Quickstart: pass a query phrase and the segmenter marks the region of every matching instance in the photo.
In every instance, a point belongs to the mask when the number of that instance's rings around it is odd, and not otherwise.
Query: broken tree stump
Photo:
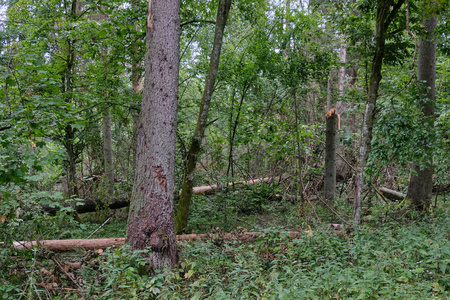
[[[334,202],[336,198],[336,155],[337,141],[338,119],[338,115],[333,107],[327,114],[326,117],[326,130],[325,161],[324,187],[325,197],[326,199]]]

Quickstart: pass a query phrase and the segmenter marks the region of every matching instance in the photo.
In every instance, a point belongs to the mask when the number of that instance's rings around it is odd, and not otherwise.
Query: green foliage
[[[421,216],[406,212],[405,203],[380,203],[370,190],[364,203],[367,224],[356,232],[344,232],[339,236],[327,231],[314,217],[313,208],[324,223],[340,223],[351,218],[351,180],[339,183],[340,198],[331,206],[339,216],[318,200],[306,201],[305,196],[315,196],[321,189],[323,162],[323,122],[328,79],[332,87],[332,100],[354,105],[343,114],[345,123],[354,114],[356,132],[342,132],[340,149],[353,157],[364,102],[373,49],[373,27],[377,1],[310,1],[307,8],[294,1],[287,10],[285,1],[234,1],[225,33],[221,62],[196,182],[200,185],[235,182],[254,178],[285,174],[291,177],[277,185],[235,186],[211,196],[194,196],[187,232],[209,232],[213,227],[218,238],[208,242],[180,243],[180,264],[173,270],[147,275],[146,251],[133,253],[126,247],[110,249],[73,273],[82,281],[85,294],[51,294],[53,298],[120,299],[288,299],[293,298],[380,299],[441,299],[449,297],[449,229],[448,208],[442,208],[441,198],[432,210],[430,219],[419,221]],[[119,237],[125,234],[127,213],[105,210],[81,216],[81,224],[73,218],[74,207],[82,201],[77,197],[67,197],[65,183],[69,165],[75,166],[79,196],[107,200],[103,167],[101,115],[107,107],[111,110],[117,196],[126,197],[131,192],[134,175],[133,152],[141,95],[132,89],[132,76],[142,77],[148,1],[83,1],[74,13],[70,1],[43,0],[7,1],[5,16],[9,21],[0,23],[0,83],[3,91],[0,96],[0,241],[7,243],[0,247],[0,299],[45,298],[45,288],[39,285],[41,267],[54,270],[61,288],[79,289],[50,259],[45,250],[19,251],[7,247],[14,240],[85,238],[108,220],[92,237]],[[434,120],[422,122],[420,83],[406,86],[415,71],[411,66],[415,43],[405,30],[406,11],[403,7],[392,22],[386,42],[385,64],[370,159],[365,173],[371,183],[385,183],[386,169],[394,170],[395,187],[406,189],[411,160],[426,162],[429,158],[421,145],[426,141],[432,151],[436,173],[435,184],[445,188],[450,181],[449,60],[447,1],[410,1],[409,21],[412,32],[421,36],[423,15],[439,13],[436,107]],[[177,138],[177,187],[181,184],[186,152],[195,124],[211,52],[217,1],[182,0],[181,4],[180,81]],[[221,243],[220,230],[231,231],[239,226],[264,232],[255,243]],[[335,77],[338,69],[345,66],[347,70],[344,94],[337,96]],[[318,232],[291,241],[281,232],[312,228]],[[56,216],[49,216],[40,210],[41,205],[60,207]],[[338,60],[342,40],[346,42],[347,62],[342,65]],[[274,198],[275,194],[290,195],[284,199]],[[68,259],[78,256],[72,254],[62,257]]]
[[[88,299],[174,299],[199,298],[226,299],[230,298],[247,299],[309,298],[368,299],[442,299],[450,296],[449,268],[450,260],[450,222],[447,206],[436,208],[432,217],[421,220],[405,220],[401,223],[388,221],[381,214],[355,231],[346,227],[338,234],[324,227],[316,227],[313,234],[305,234],[293,240],[288,238],[284,228],[274,226],[274,212],[280,209],[277,203],[263,206],[273,217],[261,225],[264,229],[255,242],[239,243],[242,228],[232,231],[237,240],[225,243],[221,238],[222,230],[213,231],[211,241],[179,242],[180,257],[179,264],[171,271],[159,271],[149,275],[145,258],[149,250],[131,252],[127,246],[107,250],[98,256],[92,253],[75,253],[58,255],[59,261],[73,260],[83,256],[88,263],[84,263],[81,269],[71,271],[87,293],[72,295]],[[60,287],[73,288],[73,282],[59,271],[58,266],[48,258],[54,255],[42,250],[26,251],[14,250],[3,244],[0,248],[0,288],[12,300],[24,295],[33,298],[36,294],[35,285],[39,293],[46,292],[37,283],[49,279],[39,271],[43,268],[60,275],[53,279]],[[77,225],[62,214],[55,220],[34,219],[33,232],[40,222],[41,237],[49,237],[58,232],[60,238],[86,237],[86,233],[94,230],[99,224],[91,223],[89,216],[84,219],[84,226]],[[97,237],[124,235],[113,230],[126,224],[115,221],[101,229]],[[212,204],[209,209],[201,212],[203,220],[214,220],[218,204]],[[280,216],[295,211],[298,205],[294,205],[286,211],[280,212]],[[208,207],[207,197],[203,197],[203,203],[192,203],[201,207]],[[62,290],[55,297],[67,296]],[[299,227],[298,219],[290,225]],[[317,206],[318,213],[324,217],[322,210]],[[250,218],[244,218],[249,222],[255,222]],[[57,226],[64,224],[64,229]]]
[[[319,232],[290,241],[275,232],[267,233],[260,238],[258,243],[245,245],[229,244],[219,247],[211,243],[190,245],[184,245],[182,261],[191,263],[195,271],[178,281],[172,280],[169,285],[176,285],[161,293],[161,297],[174,299],[186,297],[235,298],[241,299],[258,298],[262,299],[298,297],[313,298],[352,298],[369,299],[376,298],[405,299],[441,298],[447,296],[450,290],[447,267],[449,258],[450,244],[446,238],[449,228],[439,228],[424,222],[400,227],[396,224],[389,224],[381,226],[377,229],[364,228],[348,237],[341,237],[328,232]],[[435,221],[442,224],[443,219]]]

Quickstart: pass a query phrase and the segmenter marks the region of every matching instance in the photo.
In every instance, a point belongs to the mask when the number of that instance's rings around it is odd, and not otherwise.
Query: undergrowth
[[[426,217],[409,212],[399,203],[385,203],[369,197],[364,224],[356,231],[347,225],[337,233],[328,224],[351,218],[351,204],[344,201],[337,202],[335,208],[342,213],[339,217],[316,201],[315,210],[321,221],[316,220],[308,203],[299,204],[288,199],[274,201],[266,190],[249,190],[244,194],[229,192],[206,197],[202,196],[194,197],[188,230],[199,233],[214,232],[214,238],[206,242],[179,242],[179,263],[172,271],[162,270],[148,276],[148,265],[138,252],[131,252],[127,246],[93,252],[78,250],[66,253],[54,253],[38,247],[27,250],[12,249],[9,243],[19,240],[118,237],[125,236],[127,211],[102,211],[81,215],[81,224],[70,213],[62,212],[53,217],[28,210],[21,219],[0,224],[0,237],[5,243],[0,246],[0,299],[443,299],[450,298],[450,219],[445,200]],[[263,232],[255,242],[239,243],[239,232],[243,230]],[[313,234],[304,234],[295,239],[289,239],[283,231],[313,229]],[[221,233],[234,231],[236,239],[232,242],[223,242]]]
[[[450,297],[450,221],[446,210],[442,210],[433,217],[425,220],[410,220],[400,224],[396,222],[373,223],[364,225],[356,231],[348,229],[337,234],[326,228],[318,228],[314,234],[305,234],[293,240],[288,239],[279,228],[266,228],[256,242],[248,243],[233,242],[223,243],[217,240],[179,243],[180,261],[177,267],[171,271],[160,271],[152,276],[148,276],[145,261],[136,253],[131,253],[126,246],[101,252],[81,252],[59,254],[40,249],[22,251],[1,247],[0,298],[5,299],[313,299],[444,299]],[[81,268],[71,269],[69,262],[81,262]]]

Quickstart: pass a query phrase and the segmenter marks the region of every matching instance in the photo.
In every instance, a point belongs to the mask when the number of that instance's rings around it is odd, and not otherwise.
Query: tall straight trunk
[[[187,164],[184,176],[183,185],[179,203],[177,207],[176,228],[176,233],[181,233],[187,227],[189,211],[192,195],[192,191],[196,165],[200,155],[201,144],[207,124],[208,113],[219,66],[220,55],[225,26],[227,21],[232,0],[220,0],[217,15],[214,42],[210,60],[210,65],[206,81],[198,118],[197,125],[190,146],[187,156]]]
[[[78,191],[76,179],[76,163],[79,154],[75,146],[75,130],[69,122],[64,128],[65,134],[63,143],[68,156],[67,163],[68,163],[66,175],[67,179],[68,193],[68,197],[78,196]],[[73,100],[73,71],[75,63],[75,57],[74,40],[67,38],[67,52],[65,61],[66,65],[64,70],[62,73],[61,92],[65,99],[65,103],[71,103]],[[77,14],[77,10],[78,4],[76,0],[72,1],[70,18],[74,18]]]
[[[68,158],[67,161],[68,164],[66,174],[68,189],[68,196],[71,197],[79,195],[76,179],[76,165],[81,151],[80,150],[75,143],[76,135],[76,128],[73,127],[71,123],[65,124],[64,131],[63,144],[66,150]],[[61,93],[64,97],[64,101],[69,104],[73,102],[74,98],[74,74],[76,54],[75,53],[75,41],[68,36],[66,43],[67,51],[65,61],[65,68],[61,73]],[[70,4],[70,13],[68,19],[73,21],[80,14],[82,3],[77,0],[73,0]]]
[[[180,14],[180,0],[150,0],[148,8],[147,33],[145,64],[145,80],[141,111],[141,119],[138,127],[136,157],[136,169],[133,190],[131,199],[126,241],[130,245],[132,250],[140,250],[149,247],[151,252],[142,255],[150,261],[151,270],[169,268],[176,264],[178,257],[176,239],[174,231],[173,206],[175,184],[174,180],[177,116],[179,60]]]
[[[104,166],[104,171],[108,181],[107,188],[107,192],[110,199],[113,199],[114,189],[114,180],[113,157],[112,143],[111,120],[111,110],[106,103],[103,108],[102,120],[103,126],[103,144]],[[105,74],[109,73],[108,71],[106,59],[108,54],[108,50],[103,50],[102,52],[101,60],[104,65],[104,70]],[[108,19],[107,15],[100,13],[97,17],[97,19],[106,22]],[[109,93],[107,90],[103,92],[104,101],[108,99]],[[101,8],[104,9],[103,5]]]
[[[380,82],[382,78],[381,74],[384,52],[386,32],[390,24],[400,8],[403,4],[405,0],[399,0],[396,4],[394,0],[379,0],[377,6],[375,30],[375,50],[371,70],[368,88],[368,93],[361,136],[361,141],[360,145],[356,178],[355,197],[353,211],[354,221],[355,225],[359,225],[361,221],[362,196],[364,187],[364,172],[371,149],[371,145],[372,133],[375,116],[376,101],[378,97],[378,91]]]
[[[422,100],[420,104],[423,112],[424,118],[423,123],[433,126],[434,116],[435,85],[436,67],[436,38],[434,32],[437,22],[436,16],[432,16],[424,21],[425,37],[419,41],[418,62],[417,81],[424,84],[422,92]],[[431,196],[433,184],[432,177],[434,172],[431,149],[425,139],[422,145],[428,159],[422,167],[419,162],[414,162],[408,188],[407,198],[411,200],[412,207],[418,210],[425,210],[431,206]]]

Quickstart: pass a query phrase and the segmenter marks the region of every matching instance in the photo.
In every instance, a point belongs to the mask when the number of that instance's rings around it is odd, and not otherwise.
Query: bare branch
[[[203,20],[196,19],[188,21],[187,21],[183,23],[180,24],[181,29],[184,26],[194,23],[205,23],[216,24],[216,22],[215,21],[207,20]]]

